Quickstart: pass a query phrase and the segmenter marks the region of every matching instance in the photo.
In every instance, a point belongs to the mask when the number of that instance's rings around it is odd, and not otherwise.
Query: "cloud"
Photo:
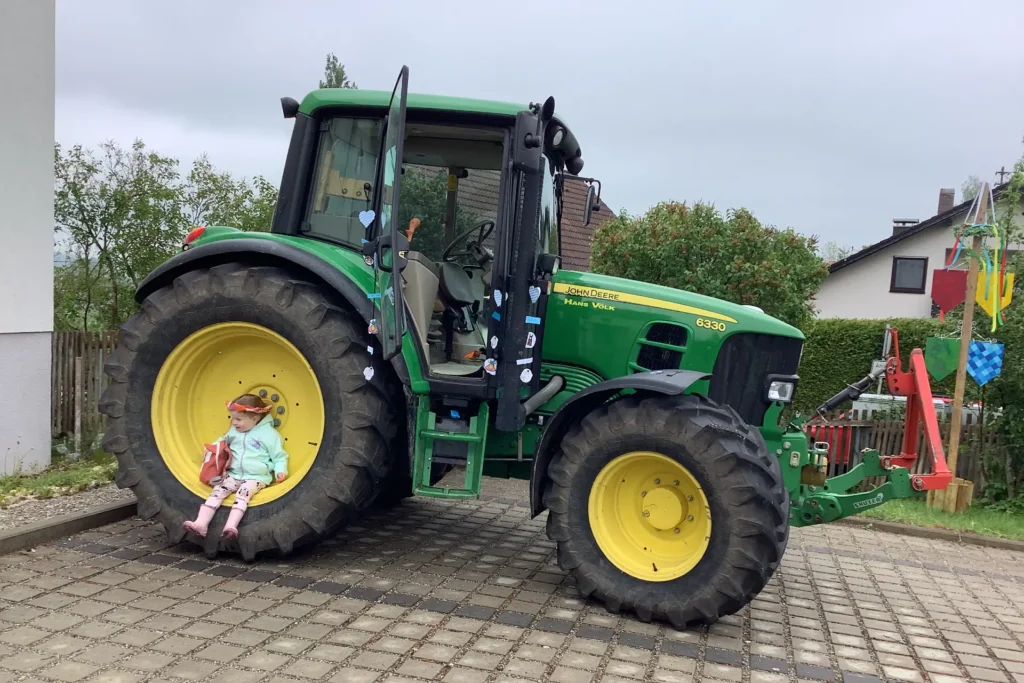
[[[429,3],[404,0],[358,3],[311,0],[293,6],[267,1],[141,3],[130,0],[58,3],[57,104],[58,139],[65,143],[140,137],[163,153],[189,160],[206,150],[217,165],[235,173],[278,180],[291,125],[280,116],[279,96],[300,97],[318,83],[326,52],[336,52],[359,87],[389,89],[402,63],[410,66],[412,91],[527,102],[553,96],[583,145],[587,174],[602,178],[607,203],[637,213],[663,199],[708,200],[723,208],[745,206],[767,221],[857,246],[887,235],[893,216],[928,217],[935,210],[939,187],[957,187],[971,173],[987,179],[1020,156],[1024,122],[1024,43],[1018,39],[1024,8],[1018,0],[995,0],[980,10],[949,1],[865,2],[842,5],[805,0],[782,3],[608,2]]]

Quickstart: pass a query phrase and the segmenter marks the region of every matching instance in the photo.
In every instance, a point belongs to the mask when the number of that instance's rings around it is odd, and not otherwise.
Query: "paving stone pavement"
[[[102,682],[171,681],[243,682],[324,680],[341,683],[444,681],[448,683],[547,681],[558,683],[718,680],[735,683],[776,683],[807,681],[950,683],[963,680],[1024,683],[1024,554],[897,536],[838,524],[794,531],[782,566],[766,590],[742,612],[706,629],[684,632],[615,615],[577,598],[572,579],[554,564],[554,546],[544,535],[546,515],[530,520],[526,499],[507,496],[460,502],[413,499],[390,511],[374,512],[333,539],[299,555],[247,564],[228,555],[208,562],[194,545],[169,545],[160,526],[134,518],[27,551],[0,557],[0,681]]]

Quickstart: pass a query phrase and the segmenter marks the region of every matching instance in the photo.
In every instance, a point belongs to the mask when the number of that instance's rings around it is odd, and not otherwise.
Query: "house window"
[[[923,294],[925,291],[928,259],[913,257],[894,257],[893,262],[890,286],[890,292],[897,293],[906,293]]]

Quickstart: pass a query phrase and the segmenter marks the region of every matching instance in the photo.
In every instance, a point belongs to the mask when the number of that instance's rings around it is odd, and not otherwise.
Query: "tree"
[[[688,290],[738,303],[758,306],[767,313],[798,327],[815,313],[811,298],[827,275],[827,266],[818,254],[816,237],[803,237],[791,229],[781,230],[763,225],[746,209],[731,210],[723,217],[712,205],[665,202],[656,206],[638,218],[625,213],[601,226],[596,232],[592,252],[592,267],[597,272]]]
[[[65,248],[72,250],[64,254],[67,259],[63,264],[54,266],[54,329],[58,331],[83,330],[99,330],[106,329],[106,322],[109,318],[109,282],[94,259],[89,257],[84,245],[66,244]]]
[[[100,157],[78,144],[65,151],[55,144],[55,180],[54,213],[57,241],[74,259],[72,270],[61,273],[55,284],[67,285],[72,282],[85,289],[76,296],[85,296],[84,326],[89,327],[95,287],[102,277],[110,296],[103,302],[105,323],[112,328],[121,324],[134,309],[130,294],[144,276],[170,255],[181,243],[186,228],[180,212],[177,160],[148,151],[138,139],[127,151],[110,141],[100,146]]]
[[[265,232],[270,230],[277,199],[277,188],[260,175],[251,182],[243,178],[235,180],[230,173],[217,171],[204,153],[195,161],[182,189],[182,211],[184,220],[190,225],[221,225],[235,227],[243,230]]]
[[[277,188],[263,177],[236,180],[228,173],[217,171],[205,155],[197,159],[184,182],[180,179],[177,160],[147,150],[143,142],[137,140],[127,151],[111,141],[100,146],[98,153],[78,145],[65,149],[55,145],[55,189],[54,204],[56,243],[66,262],[55,267],[54,292],[54,322],[56,329],[115,329],[137,309],[132,295],[143,277],[179,250],[183,238],[190,226],[201,224],[227,225],[250,231],[269,231],[277,198]]]
[[[439,261],[445,247],[445,221],[447,201],[447,175],[442,169],[432,172],[410,166],[406,166],[401,183],[401,198],[399,204],[399,228],[404,232],[413,217],[419,218],[421,222],[413,235],[412,248],[435,261]],[[454,235],[472,227],[478,221],[478,217],[465,211],[460,205],[456,204],[455,227]]]
[[[344,65],[340,63],[338,59],[334,53],[329,53],[326,58],[324,77],[319,83],[319,87],[323,89],[328,88],[334,88],[357,89],[357,85],[348,79]]]
[[[961,194],[962,192],[961,202],[973,200],[977,196],[981,189],[982,183],[978,177],[972,174],[961,186]]]
[[[830,241],[821,246],[818,250],[820,256],[826,263],[830,263],[842,260],[854,253],[856,250],[852,247],[847,245],[843,245],[833,241]]]

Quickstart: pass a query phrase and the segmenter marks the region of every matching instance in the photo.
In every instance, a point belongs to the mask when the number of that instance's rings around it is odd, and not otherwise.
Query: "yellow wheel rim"
[[[602,468],[591,487],[588,510],[591,530],[599,547],[609,561],[626,574],[647,581],[669,581],[683,576],[696,566],[708,548],[711,532],[711,515],[707,499],[701,487],[689,470],[670,458],[655,452],[637,451],[618,456]]]
[[[324,431],[325,413],[322,393],[314,372],[300,351],[281,335],[258,325],[231,321],[206,327],[187,337],[169,354],[159,373],[154,387],[151,416],[156,445],[165,464],[178,481],[197,496],[206,498],[212,489],[200,483],[199,477],[204,443],[210,443],[227,431],[230,425],[225,403],[246,392],[261,395],[275,406],[271,414],[280,421],[278,429],[289,457],[289,475],[285,482],[269,486],[253,496],[250,506],[266,504],[286,494],[298,484],[313,466]]]

